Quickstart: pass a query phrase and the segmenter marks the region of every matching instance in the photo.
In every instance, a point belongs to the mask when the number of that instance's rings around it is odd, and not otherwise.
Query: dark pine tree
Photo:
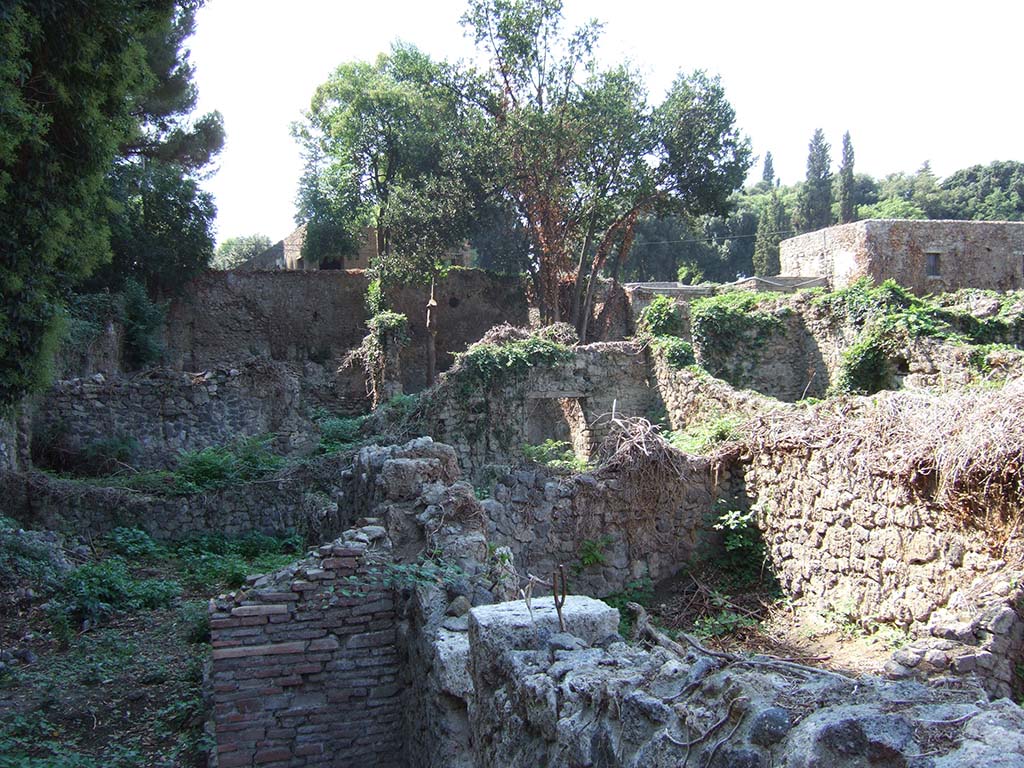
[[[832,178],[830,168],[830,146],[825,140],[822,129],[816,129],[809,146],[809,150],[806,179],[798,197],[797,208],[793,218],[793,226],[799,232],[807,232],[830,226],[832,222]]]
[[[849,223],[855,220],[854,155],[850,134],[847,130],[843,137],[842,161],[839,171],[840,180],[839,189],[839,220],[841,224]]]
[[[775,177],[773,163],[772,152],[766,152],[763,169],[762,180],[768,184],[773,186]]]

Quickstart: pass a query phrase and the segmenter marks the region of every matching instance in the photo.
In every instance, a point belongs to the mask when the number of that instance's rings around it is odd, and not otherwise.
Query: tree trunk
[[[580,306],[585,283],[584,270],[586,255],[590,248],[596,227],[597,214],[595,210],[592,216],[579,257],[571,311],[571,322],[579,335],[582,319]]]

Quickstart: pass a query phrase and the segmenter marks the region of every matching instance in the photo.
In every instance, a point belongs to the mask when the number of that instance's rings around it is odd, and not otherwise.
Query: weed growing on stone
[[[608,547],[615,542],[611,536],[603,536],[597,539],[584,539],[580,544],[577,553],[577,561],[573,566],[573,570],[577,574],[590,567],[604,565],[606,561],[605,553]]]
[[[665,433],[665,439],[675,448],[685,453],[700,455],[706,454],[721,444],[737,440],[741,437],[740,429],[743,423],[743,417],[737,414],[724,414],[703,421],[690,424],[685,430],[669,431]]]
[[[652,300],[650,304],[641,311],[637,324],[637,331],[638,335],[653,337],[679,337],[683,332],[683,322],[678,308],[675,303],[670,297],[663,295],[657,295]]]
[[[622,590],[602,598],[605,603],[618,610],[620,615],[619,632],[625,639],[631,635],[634,618],[632,613],[625,608],[628,603],[634,602],[646,607],[654,599],[654,586],[650,576],[645,576],[639,579],[628,582],[623,586]]]
[[[571,445],[567,442],[548,439],[537,445],[523,444],[522,449],[523,455],[527,460],[556,471],[563,472],[575,472],[580,473],[589,471],[592,467],[589,461],[576,455]]]
[[[470,390],[489,387],[496,382],[506,380],[510,377],[518,376],[535,367],[553,366],[573,359],[574,351],[564,344],[536,335],[524,339],[509,341],[501,344],[487,343],[475,343],[466,352],[456,355],[456,363],[461,379]]]
[[[691,323],[693,339],[698,347],[704,350],[729,350],[742,342],[747,343],[761,339],[782,328],[784,317],[793,311],[785,306],[775,307],[779,294],[742,291],[732,291],[698,299],[691,306]]]
[[[671,336],[661,336],[654,339],[651,346],[660,351],[669,367],[678,370],[695,366],[696,360],[693,345],[677,337]]]

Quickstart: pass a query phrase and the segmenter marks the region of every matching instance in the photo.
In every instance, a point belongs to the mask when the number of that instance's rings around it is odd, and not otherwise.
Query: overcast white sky
[[[771,150],[777,175],[787,184],[804,177],[808,141],[816,127],[824,128],[836,166],[844,130],[852,132],[857,171],[879,176],[896,171],[913,171],[928,159],[940,177],[971,164],[1024,159],[1024,102],[1020,80],[1024,3],[1019,0],[978,0],[968,4],[934,0],[869,0],[840,3],[828,0],[701,2],[650,0],[564,0],[570,26],[592,16],[606,23],[599,54],[609,64],[629,58],[646,76],[652,97],[656,102],[678,72],[701,68],[720,75],[740,125],[760,157]],[[463,0],[209,0],[197,18],[197,32],[191,43],[202,111],[221,110],[228,135],[217,173],[204,185],[216,196],[218,241],[234,235],[262,233],[277,241],[294,228],[294,197],[302,163],[288,127],[308,104],[314,90],[341,61],[373,58],[398,38],[415,44],[437,58],[469,57],[473,49],[457,22],[465,7]],[[760,178],[760,162],[751,176]]]

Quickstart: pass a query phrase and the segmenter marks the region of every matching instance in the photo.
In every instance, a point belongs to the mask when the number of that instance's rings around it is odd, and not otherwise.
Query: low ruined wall
[[[759,519],[774,571],[788,594],[828,612],[865,623],[892,623],[933,639],[917,655],[905,654],[903,667],[917,667],[928,650],[935,651],[918,671],[978,673],[991,693],[1006,696],[1019,685],[1014,666],[1024,655],[1024,618],[1019,614],[1017,585],[1024,572],[995,554],[984,536],[959,530],[943,512],[910,496],[907,486],[857,457],[857,447],[843,443],[822,448],[778,444],[754,454],[745,474],[745,487],[759,509]]]
[[[644,416],[656,411],[660,404],[657,390],[650,385],[648,356],[643,348],[630,342],[592,344],[576,348],[573,360],[550,367],[538,366],[519,376],[495,381],[487,391],[470,382],[464,382],[457,371],[447,378],[424,405],[424,432],[456,448],[461,467],[471,476],[478,476],[489,467],[507,467],[521,462],[523,444],[535,445],[550,439],[570,442],[582,456],[590,456],[608,434],[613,411],[620,416]]]
[[[136,440],[138,448],[128,462],[137,468],[166,467],[174,465],[179,452],[223,444],[237,437],[267,434],[276,434],[280,449],[301,450],[312,442],[314,430],[302,397],[298,374],[287,366],[254,359],[238,368],[216,368],[196,375],[162,368],[130,378],[106,378],[101,375],[57,382],[40,400],[33,417],[33,447],[37,453],[50,451],[73,455],[96,443],[118,439]]]
[[[677,768],[691,766],[718,768],[913,766],[1016,766],[1024,763],[1024,710],[1007,700],[988,703],[977,687],[967,683],[927,686],[910,681],[886,682],[873,677],[856,679],[763,656],[750,658],[724,653],[709,653],[689,644],[628,645],[608,636],[619,617],[602,604],[571,596],[564,607],[564,632],[548,597],[529,606],[521,601],[475,608],[470,612],[468,652],[473,688],[469,706],[473,765],[482,768],[549,766],[601,766],[605,768]]]
[[[363,542],[339,540],[318,550],[318,557],[293,569],[262,579],[249,588],[211,602],[212,663],[209,676],[215,724],[215,765],[221,768],[257,765],[292,767],[359,765],[374,768],[404,766],[402,722],[403,660],[397,644],[395,602],[390,589],[368,587],[359,591],[350,582],[369,579],[375,553]]]
[[[56,530],[72,536],[89,540],[103,535],[118,527],[141,528],[157,540],[170,541],[197,534],[207,533],[239,536],[252,531],[281,535],[297,531],[314,540],[323,540],[336,535],[351,523],[347,502],[339,506],[339,500],[347,489],[346,460],[336,457],[326,457],[306,466],[292,469],[279,477],[252,483],[233,485],[220,490],[180,497],[156,496],[113,488],[98,487],[79,481],[58,479],[40,472],[0,472],[0,492],[5,500],[4,513],[30,528]]]
[[[572,591],[603,597],[623,589],[627,584],[647,577],[655,581],[672,575],[681,568],[695,566],[713,551],[720,538],[713,529],[716,488],[708,461],[695,457],[688,461],[685,475],[649,476],[658,489],[644,488],[641,478],[612,473],[559,476],[539,468],[513,471],[497,481],[492,498],[483,503],[490,543],[509,547],[519,569],[547,578],[560,565],[567,567]],[[587,549],[596,562],[586,563],[580,559]],[[717,478],[727,483],[727,476]]]

